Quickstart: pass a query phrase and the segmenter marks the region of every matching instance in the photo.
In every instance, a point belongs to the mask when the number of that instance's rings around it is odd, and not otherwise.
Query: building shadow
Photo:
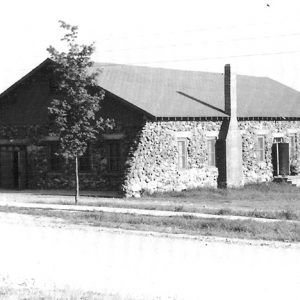
[[[212,109],[225,114],[225,110],[223,110],[217,107],[203,101],[187,94],[183,92],[179,91],[176,91],[177,93],[190,99],[195,101]]]
[[[219,188],[226,188],[227,177],[226,162],[226,137],[228,132],[229,124],[229,119],[225,119],[224,121],[223,119],[220,129],[219,136],[216,142],[216,166],[218,170],[218,173],[217,184]]]
[[[225,118],[222,122],[218,138],[216,142],[215,148],[216,152],[216,166],[218,170],[218,173],[217,184],[219,188],[225,188],[226,186],[227,179],[226,164],[226,137],[228,132],[229,124],[229,118]],[[178,90],[177,93],[190,99],[197,102],[210,108],[226,115],[227,116],[225,110],[223,110],[217,107],[203,101]]]

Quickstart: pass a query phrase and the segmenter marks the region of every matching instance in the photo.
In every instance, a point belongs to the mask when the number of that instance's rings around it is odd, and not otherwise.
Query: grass
[[[296,242],[300,242],[300,223],[283,222],[271,222],[265,223],[248,220],[234,220],[206,219],[196,218],[190,215],[182,217],[164,217],[144,216],[127,214],[72,211],[66,211],[39,209],[34,209],[6,207],[0,207],[0,211],[5,212],[12,212],[36,216],[44,216],[52,218],[58,218],[69,224],[74,224],[104,227],[158,232],[207,236],[216,236],[230,238],[251,239],[270,240]]]
[[[153,210],[162,210],[180,212],[194,212],[221,215],[231,215],[273,219],[290,220],[300,220],[300,189],[291,185],[282,183],[264,183],[258,184],[247,185],[243,188],[237,189],[197,189],[180,192],[156,193],[150,196],[145,194],[140,199],[132,198],[112,198],[82,197],[78,205],[99,206],[130,208]],[[74,200],[72,196],[60,196],[53,193],[51,196],[51,191],[46,191],[49,195],[42,195],[38,192],[34,192],[25,194],[19,194],[19,201],[52,204],[74,204]]]
[[[176,199],[181,199],[183,202],[204,203],[208,201],[212,203],[220,203],[224,204],[228,203],[235,204],[247,204],[251,206],[255,203],[262,208],[266,207],[265,204],[278,207],[278,202],[281,201],[283,202],[282,206],[293,201],[300,201],[300,189],[289,184],[279,183],[275,183],[265,183],[245,185],[243,188],[215,189],[196,189],[179,192],[159,193],[155,193],[150,196],[149,195],[145,195],[144,199],[150,198],[159,199],[172,199],[172,201],[176,201]]]
[[[142,198],[138,199],[131,198],[127,199],[105,199],[89,197],[83,197],[79,205],[107,206],[112,207],[135,208],[153,210],[163,210],[181,212],[195,212],[222,215],[233,215],[263,218],[289,220],[300,220],[300,189],[291,185],[282,183],[264,183],[258,184],[247,185],[243,188],[237,189],[198,189],[179,192],[157,193],[150,195],[144,194]],[[51,200],[40,197],[36,202],[45,203],[73,204],[72,198],[61,200],[58,196]]]
[[[211,211],[207,212],[210,213],[214,212],[217,215],[231,215],[244,216],[258,218],[274,219],[287,220],[300,220],[299,215],[295,213],[290,210],[272,211],[261,211],[254,209],[255,210],[245,211],[241,211],[230,209],[220,209],[215,211]]]

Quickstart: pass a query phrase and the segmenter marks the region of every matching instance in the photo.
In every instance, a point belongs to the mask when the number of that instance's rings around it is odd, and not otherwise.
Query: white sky
[[[57,21],[61,19],[68,23],[79,26],[80,38],[81,42],[96,42],[96,52],[93,59],[100,62],[110,62],[195,70],[223,72],[224,63],[231,63],[237,73],[270,77],[299,90],[300,90],[300,0],[294,0],[184,0],[153,0],[149,1],[139,0],[49,0],[1,0],[0,5],[0,92],[15,82],[47,57],[46,49],[50,44],[57,45],[62,34]],[[289,52],[282,54],[251,56],[245,55],[274,53]]]

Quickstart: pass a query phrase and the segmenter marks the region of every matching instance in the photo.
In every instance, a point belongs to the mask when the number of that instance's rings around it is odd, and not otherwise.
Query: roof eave
[[[0,94],[0,99],[7,95],[7,94],[13,90],[18,86],[20,85],[27,79],[42,68],[49,63],[50,63],[54,62],[49,58],[47,58],[40,64],[24,76],[9,87]]]

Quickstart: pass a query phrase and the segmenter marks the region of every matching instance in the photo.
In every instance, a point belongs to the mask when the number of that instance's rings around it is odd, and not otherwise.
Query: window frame
[[[183,170],[188,169],[188,162],[187,145],[187,138],[179,137],[178,136],[176,143],[177,141],[177,152],[178,150],[177,157],[177,166],[179,170]],[[183,143],[183,148],[182,146],[183,151],[184,152],[180,154],[179,152],[180,146],[179,148],[179,143]],[[181,162],[183,162],[182,164],[181,166]],[[181,161],[180,159],[181,157]]]
[[[283,136],[279,136],[277,137],[273,137],[273,143],[275,144],[279,143],[283,143],[284,141],[284,140]]]
[[[207,165],[210,167],[216,167],[216,141],[217,141],[216,137],[209,137],[206,139],[207,151]],[[209,143],[210,143],[213,142],[213,146],[214,147],[209,147]],[[213,163],[211,163],[212,154],[214,154],[213,159]],[[210,148],[214,151],[209,151]]]
[[[266,143],[266,139],[264,135],[258,135],[256,138],[255,152],[256,154],[257,161],[261,162],[265,162],[266,160],[265,153],[266,155],[265,147]],[[260,139],[262,138],[263,140],[263,144],[262,148],[257,147],[260,145],[259,140]],[[263,152],[259,154],[257,153],[261,152],[261,151]],[[261,158],[261,154],[263,159],[259,159]]]
[[[297,152],[298,149],[297,144],[297,135],[295,132],[294,134],[290,134],[289,137],[289,149],[290,161],[295,160],[297,160],[298,157]],[[291,142],[293,139],[293,148],[292,146],[292,142]]]

